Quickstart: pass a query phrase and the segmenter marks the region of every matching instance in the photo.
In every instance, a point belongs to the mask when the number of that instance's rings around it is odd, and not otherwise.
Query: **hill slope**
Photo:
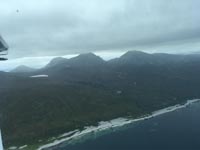
[[[28,67],[29,66],[22,65],[15,68],[16,69],[11,70],[11,72],[15,72],[16,73],[18,72],[21,73],[19,72],[23,73],[28,72],[32,72],[36,71],[36,69]]]
[[[136,52],[128,52],[120,58],[112,60],[106,62],[93,54],[86,54],[70,59],[62,59],[44,68],[27,74],[13,73],[8,73],[0,72],[0,83],[1,81],[0,90],[1,97],[0,102],[0,121],[6,146],[13,145],[20,145],[32,143],[37,143],[39,139],[45,139],[69,131],[89,125],[94,125],[99,121],[128,116],[135,117],[148,113],[158,109],[186,101],[187,99],[200,98],[199,87],[200,89],[200,61],[199,56],[187,55],[151,54]],[[37,75],[39,74],[47,74],[49,78],[30,78],[31,75]]]

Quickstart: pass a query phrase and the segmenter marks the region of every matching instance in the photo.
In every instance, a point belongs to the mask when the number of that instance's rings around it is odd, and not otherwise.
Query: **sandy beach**
[[[179,109],[185,108],[185,107],[189,106],[189,105],[200,101],[200,99],[195,99],[191,100],[188,100],[185,104],[181,105],[179,104],[169,107],[155,111],[150,114],[140,118],[134,119],[123,118],[119,118],[108,121],[103,121],[99,122],[98,126],[88,126],[84,128],[85,129],[81,131],[77,129],[78,130],[71,131],[67,133],[65,133],[59,136],[60,140],[55,140],[51,143],[49,143],[38,148],[37,150],[44,150],[48,148],[56,146],[64,142],[71,141],[69,140],[74,140],[90,133],[94,132],[98,132],[112,128],[120,127],[128,124],[153,118],[154,117],[164,114],[175,111]]]

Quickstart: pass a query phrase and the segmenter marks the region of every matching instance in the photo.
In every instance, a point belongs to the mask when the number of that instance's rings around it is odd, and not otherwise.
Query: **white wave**
[[[83,131],[77,130],[73,131],[63,134],[64,135],[70,135],[71,133],[75,133],[74,134],[68,137],[64,138],[60,140],[56,140],[51,143],[44,145],[38,148],[37,150],[41,150],[55,146],[73,139],[76,139],[85,135],[89,133],[102,131],[105,130],[112,128],[119,127],[132,123],[136,122],[141,121],[155,117],[166,113],[172,112],[176,110],[184,108],[193,103],[198,102],[200,101],[200,99],[194,99],[192,100],[188,100],[184,105],[180,105],[180,104],[169,107],[156,111],[153,112],[149,115],[147,115],[143,117],[135,119],[121,118],[114,119],[109,121],[103,121],[99,122],[98,126],[91,126],[85,127]]]

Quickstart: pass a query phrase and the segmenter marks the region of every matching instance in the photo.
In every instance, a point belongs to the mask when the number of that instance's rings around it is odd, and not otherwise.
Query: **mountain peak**
[[[76,57],[77,58],[89,58],[90,59],[95,58],[93,59],[97,58],[95,59],[101,59],[101,58],[93,53],[83,53]]]
[[[125,64],[141,65],[146,64],[150,64],[154,62],[153,55],[140,51],[129,51],[123,55],[119,58],[115,59],[111,61],[112,63]]]
[[[47,69],[49,67],[57,66],[56,65],[65,63],[68,59],[61,57],[57,57],[53,59],[46,65]]]
[[[75,64],[84,65],[91,65],[100,64],[104,63],[104,60],[100,57],[92,53],[85,53],[81,54],[78,56],[71,59],[69,60]]]
[[[125,57],[138,56],[144,56],[147,55],[145,56],[149,55],[151,55],[142,51],[132,50],[134,51],[129,51],[127,52],[123,55],[120,57]]]
[[[10,72],[16,72],[14,73],[21,72],[32,72],[36,70],[37,69],[31,68],[30,67],[23,65],[21,65],[17,67]]]

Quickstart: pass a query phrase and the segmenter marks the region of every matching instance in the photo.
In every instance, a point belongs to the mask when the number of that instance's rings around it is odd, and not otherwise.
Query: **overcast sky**
[[[10,47],[9,58],[48,56],[56,56],[89,52],[110,52],[133,50],[143,50],[151,52],[170,52],[174,53],[200,51],[200,1],[198,0],[0,0],[0,22],[0,33],[7,42]]]

